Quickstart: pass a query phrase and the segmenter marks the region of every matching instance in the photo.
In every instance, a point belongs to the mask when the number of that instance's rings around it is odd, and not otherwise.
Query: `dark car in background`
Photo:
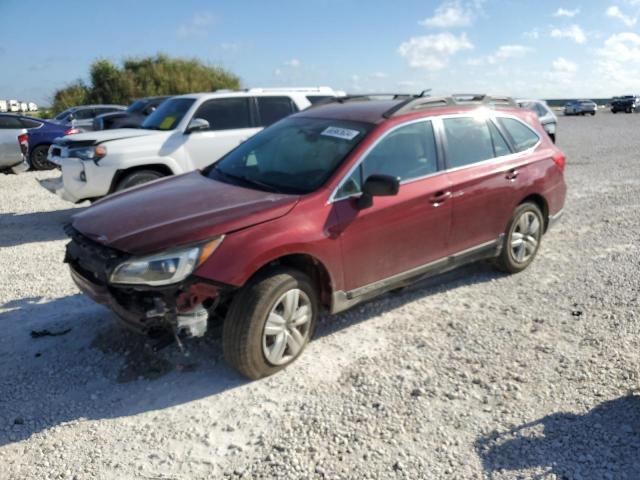
[[[637,112],[640,107],[640,97],[637,95],[624,95],[626,96],[614,97],[611,103],[611,112],[615,114],[615,113],[619,112],[632,113]]]
[[[28,140],[28,145],[27,160],[32,170],[48,170],[54,168],[55,165],[47,161],[48,150],[50,146],[56,138],[77,133],[80,133],[79,129],[41,119],[13,114],[0,114],[0,119],[6,119],[5,121],[14,123],[17,128],[21,128],[26,129]]]
[[[573,100],[565,104],[564,111],[564,115],[590,115],[594,116],[597,111],[597,104],[590,100]]]
[[[107,113],[126,110],[127,107],[119,105],[85,105],[81,106],[72,107],[60,113],[53,119],[50,121],[57,123],[83,129],[84,130],[91,130],[93,126],[93,119],[97,116]]]
[[[158,96],[154,97],[148,97],[139,99],[133,102],[126,110],[107,113],[97,116],[93,121],[93,130],[103,130],[121,128],[139,128],[142,123],[150,114],[154,112],[163,101],[171,97],[167,96]]]

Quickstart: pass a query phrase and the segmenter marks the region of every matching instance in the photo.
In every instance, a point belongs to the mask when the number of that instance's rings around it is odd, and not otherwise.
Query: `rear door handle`
[[[452,196],[452,192],[450,191],[440,191],[431,196],[430,199],[430,203],[436,207],[443,203],[444,202]]]
[[[508,180],[514,180],[518,177],[519,173],[518,169],[514,169],[516,168],[510,170],[505,174],[505,178]]]

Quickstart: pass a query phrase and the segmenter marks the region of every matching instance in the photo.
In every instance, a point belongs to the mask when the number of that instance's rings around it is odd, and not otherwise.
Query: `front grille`
[[[129,256],[119,251],[105,246],[93,241],[74,229],[71,225],[66,225],[65,232],[73,239],[66,246],[65,262],[69,264],[82,275],[89,280],[102,285],[106,284],[110,274],[116,266]]]

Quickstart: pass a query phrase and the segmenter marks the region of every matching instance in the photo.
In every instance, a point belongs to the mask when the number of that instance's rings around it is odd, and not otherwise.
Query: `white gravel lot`
[[[110,312],[77,293],[62,262],[66,240],[61,228],[76,209],[42,189],[35,180],[52,176],[51,171],[0,178],[0,479],[56,479],[345,478],[640,479],[640,396],[632,394],[639,384],[640,338],[638,299],[640,292],[638,232],[640,228],[640,116],[600,114],[593,118],[560,118],[558,142],[568,156],[566,178],[570,189],[563,221],[545,237],[541,251],[531,268],[515,277],[496,273],[486,264],[474,265],[416,285],[400,294],[388,295],[341,315],[323,318],[315,339],[298,362],[275,377],[248,383],[225,365],[218,340],[211,337],[189,343],[190,355],[184,358],[174,345],[156,354],[145,350],[143,340],[123,330]],[[32,339],[31,329],[57,331],[72,328],[67,335]]]

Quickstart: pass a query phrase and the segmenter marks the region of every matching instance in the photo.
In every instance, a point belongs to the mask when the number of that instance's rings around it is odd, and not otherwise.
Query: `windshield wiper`
[[[223,171],[216,167],[213,171],[220,175],[227,178],[238,181],[247,185],[257,186],[272,192],[277,193],[283,193],[281,190],[274,186],[257,180],[242,176],[238,175],[231,174]]]

